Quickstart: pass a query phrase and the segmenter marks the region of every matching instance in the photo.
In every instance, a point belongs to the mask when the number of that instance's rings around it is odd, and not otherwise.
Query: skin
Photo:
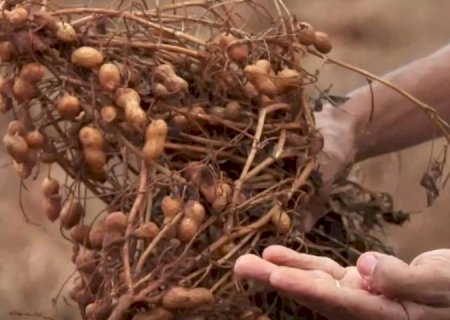
[[[298,253],[281,246],[273,246],[266,249],[261,258],[254,255],[244,255],[236,261],[234,272],[239,277],[255,281],[270,287],[333,320],[385,319],[400,320],[450,319],[450,249],[443,249],[426,252],[416,257],[409,265],[395,257],[373,252],[367,252],[360,256],[356,266],[344,268],[331,259]],[[349,94],[350,100],[338,108],[326,105],[322,112],[316,114],[317,127],[324,138],[323,159],[320,167],[324,184],[317,197],[311,201],[304,218],[305,231],[309,232],[325,213],[324,205],[333,183],[343,169],[351,163],[406,148],[439,136],[439,132],[423,111],[391,89],[374,83],[372,87],[374,95],[373,118],[369,122],[371,111],[371,92],[368,86],[359,88]],[[410,93],[422,101],[434,107],[443,119],[450,122],[450,44],[428,56],[417,60],[386,75],[385,79]]]
[[[351,98],[338,108],[326,105],[321,112],[315,114],[317,127],[324,139],[323,151],[319,159],[321,163],[320,170],[324,184],[317,197],[311,201],[308,212],[305,216],[305,231],[309,232],[324,213],[324,206],[333,183],[349,164],[377,156],[407,148],[440,136],[436,126],[420,108],[391,89],[379,83],[373,83],[372,87],[374,100],[373,110],[371,102],[372,98],[370,86],[364,86],[353,91],[346,95]],[[415,97],[433,107],[444,120],[450,123],[450,95],[448,91],[450,87],[450,44],[429,55],[412,62],[386,75],[385,79],[410,93]],[[372,120],[370,117],[373,112]]]
[[[238,277],[249,279],[276,290],[332,320],[358,320],[362,319],[373,320],[383,319],[396,320],[421,320],[430,319],[439,320],[450,319],[450,250],[438,250],[427,252],[419,256],[409,265],[394,257],[372,252],[366,253],[359,258],[357,266],[344,268],[330,258],[301,254],[281,246],[271,246],[266,249],[261,258],[254,255],[244,255],[236,261],[234,271]],[[370,264],[372,260],[376,260],[376,265]],[[336,284],[336,280],[340,282],[340,288]]]

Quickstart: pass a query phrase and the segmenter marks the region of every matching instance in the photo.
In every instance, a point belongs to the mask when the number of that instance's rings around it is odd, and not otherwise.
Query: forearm
[[[349,123],[358,138],[357,144],[358,148],[356,160],[363,160],[367,158],[399,150],[431,139],[440,135],[435,126],[425,113],[419,107],[388,87],[378,83],[372,84],[374,104],[371,103],[372,99],[371,91],[369,86],[365,86],[350,93],[351,99],[343,105],[341,110],[348,115],[343,117],[349,119]],[[436,109],[439,115],[447,121],[450,119],[450,45],[447,46],[428,56],[417,60],[384,76],[388,81],[412,94],[412,95]],[[372,111],[373,113],[372,121],[368,122]]]

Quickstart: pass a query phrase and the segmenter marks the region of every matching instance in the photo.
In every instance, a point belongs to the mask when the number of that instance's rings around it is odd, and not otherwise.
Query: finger
[[[446,320],[450,318],[450,308],[437,308],[421,304],[417,304],[413,302],[402,302],[402,306],[403,305],[408,315],[408,319],[413,320],[427,320],[431,319],[436,320]]]
[[[387,255],[377,252],[368,251],[361,255],[357,261],[356,265],[358,273],[359,273],[362,279],[362,283],[364,288],[369,291],[374,292],[381,293],[371,287],[371,275],[373,272],[375,264],[378,258],[381,258]]]
[[[257,281],[265,285],[269,285],[269,281],[270,275],[277,267],[276,265],[261,258],[251,254],[247,254],[240,257],[236,260],[234,267],[234,273],[239,277],[250,279]]]
[[[347,320],[356,319],[387,319],[400,320],[407,319],[405,311],[401,305],[382,296],[372,295],[364,290],[341,288],[336,287],[334,280],[319,279],[311,277],[310,271],[306,271],[287,267],[280,267],[270,274],[270,285],[275,289],[293,298],[299,303],[312,309],[331,319]]]
[[[325,195],[318,195],[311,198],[304,209],[302,223],[303,221],[303,231],[306,233],[310,233],[314,227],[321,218],[327,214],[326,207],[327,201]]]
[[[418,256],[412,261],[410,265],[412,266],[416,266],[421,265],[428,263],[442,263],[450,266],[450,249],[436,249],[438,250],[434,250],[423,253]]]
[[[414,301],[414,302],[436,306],[450,306],[450,269],[444,265],[434,263],[415,266],[410,266],[402,261],[392,256],[380,254],[375,255],[369,253],[361,255],[357,263],[357,268],[362,277],[366,279],[368,284],[371,289],[386,296],[394,299]]]
[[[341,280],[345,274],[345,269],[337,263],[331,259],[326,257],[321,257],[300,253],[282,246],[271,246],[265,249],[262,255],[264,259],[277,265],[284,266],[306,270],[321,270],[331,275],[335,279]]]

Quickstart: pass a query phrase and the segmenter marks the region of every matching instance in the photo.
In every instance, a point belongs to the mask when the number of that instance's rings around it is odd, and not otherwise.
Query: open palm
[[[369,289],[367,281],[361,275],[361,270],[364,266],[344,268],[334,261],[328,258],[302,254],[280,246],[272,246],[265,250],[262,258],[252,255],[245,255],[238,259],[235,266],[235,271],[238,276],[254,280],[272,288],[332,320],[387,319],[397,320],[450,319],[449,309],[437,308],[408,301],[390,299]]]

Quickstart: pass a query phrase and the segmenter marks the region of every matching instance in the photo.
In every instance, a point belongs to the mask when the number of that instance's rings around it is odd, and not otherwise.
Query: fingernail
[[[372,274],[376,266],[377,262],[377,258],[373,255],[367,255],[363,257],[362,257],[359,263],[358,264],[358,269],[361,275],[366,277],[370,277]]]

